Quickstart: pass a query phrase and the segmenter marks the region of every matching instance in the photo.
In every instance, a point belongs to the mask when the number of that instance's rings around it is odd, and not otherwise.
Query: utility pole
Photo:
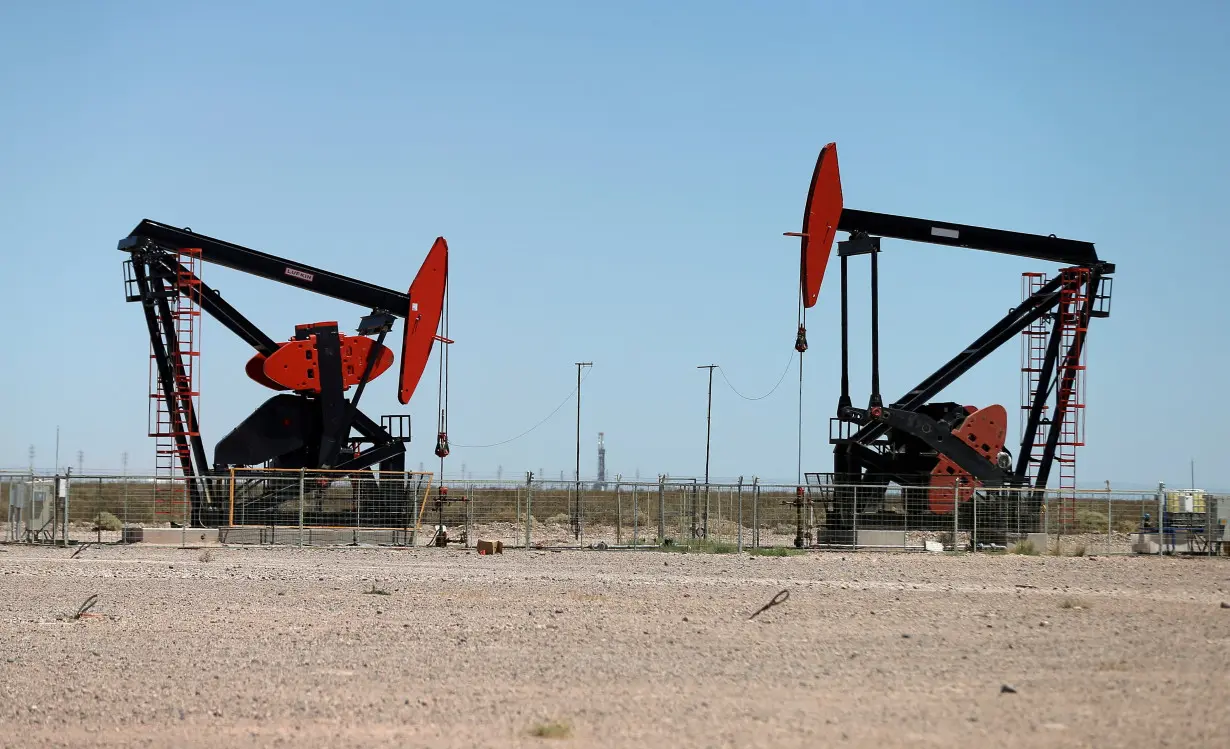
[[[709,369],[708,382],[708,396],[707,415],[706,438],[705,463],[705,484],[708,485],[709,481],[710,447],[711,423],[712,386],[713,376],[712,378],[713,369],[719,365],[712,364],[697,366],[698,369]]]
[[[579,469],[580,463],[581,441],[581,395],[582,373],[583,368],[593,366],[593,362],[576,362],[577,372],[577,405],[576,428],[576,446],[575,491],[574,506],[572,516],[572,525],[575,538],[580,539],[580,497],[581,483]]]
[[[704,510],[702,524],[702,537],[707,538],[708,532],[709,504],[709,478],[710,456],[711,416],[713,370],[719,365],[711,364],[698,366],[697,369],[708,369],[708,393],[706,429],[705,466],[704,479],[705,491]],[[694,511],[693,522],[695,526],[695,513]]]

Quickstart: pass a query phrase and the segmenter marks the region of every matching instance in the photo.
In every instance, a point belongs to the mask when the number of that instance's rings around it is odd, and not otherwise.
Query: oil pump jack
[[[389,415],[376,422],[357,408],[366,385],[391,367],[395,357],[383,342],[399,317],[404,322],[397,399],[407,405],[420,381],[434,342],[451,342],[437,335],[446,290],[448,249],[445,239],[437,238],[407,293],[400,292],[196,233],[145,219],[117,247],[131,256],[124,262],[126,300],[142,305],[151,347],[151,436],[158,438],[159,472],[181,474],[186,484],[192,524],[213,525],[221,522],[228,497],[218,480],[233,468],[329,469],[374,480],[373,467],[383,472],[403,472],[410,428],[408,415]],[[278,392],[216,443],[212,464],[207,458],[198,420],[199,319],[203,310],[256,351],[244,368],[250,380]],[[337,321],[298,324],[290,340],[274,341],[199,277],[200,263],[211,263],[355,304],[370,311],[361,317],[355,336],[341,332]],[[266,479],[253,481],[243,494],[245,517],[277,524],[277,506],[286,500],[288,488]],[[441,432],[436,446],[447,454],[447,436]]]
[[[1053,463],[1074,479],[1074,448],[1083,443],[1081,395],[1086,338],[1091,319],[1109,316],[1113,264],[1099,258],[1092,243],[1068,239],[845,208],[835,142],[822,148],[812,175],[801,231],[786,234],[801,237],[800,291],[804,310],[816,303],[837,232],[848,232],[848,239],[837,242],[840,265],[841,390],[835,417],[830,420],[830,442],[835,452],[832,475],[808,474],[809,483],[830,484],[825,519],[817,540],[822,543],[852,544],[856,528],[902,528],[900,513],[890,518],[885,501],[890,484],[901,486],[905,512],[912,528],[952,529],[952,514],[984,488],[978,506],[988,505],[1000,528],[982,527],[986,539],[1012,530],[1037,531],[1043,499]],[[1035,273],[1026,298],[963,350],[898,399],[886,404],[881,396],[879,374],[878,265],[882,238],[993,252],[1061,264],[1061,269],[1050,281]],[[1034,354],[1023,368],[1029,384],[1022,407],[1022,439],[1014,464],[1006,449],[1007,412],[1003,405],[973,406],[934,398],[999,347],[1020,334],[1032,335]],[[848,264],[851,258],[870,257],[871,392],[865,407],[856,406],[851,398],[849,376]],[[795,349],[806,351],[806,331],[801,319]]]

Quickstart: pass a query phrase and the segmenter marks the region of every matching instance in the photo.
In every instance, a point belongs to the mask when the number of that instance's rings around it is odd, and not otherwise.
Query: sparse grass
[[[659,547],[662,551],[678,553],[697,553],[720,554],[729,554],[737,552],[737,546],[733,543],[703,539],[697,539],[685,544],[670,544]]]
[[[1106,533],[1108,530],[1108,518],[1106,514],[1092,509],[1079,509],[1076,514],[1076,521],[1077,531],[1083,533]]]
[[[1078,557],[1083,557],[1086,553],[1087,550],[1085,545],[1079,544],[1070,550],[1069,556]]]
[[[198,557],[199,561],[204,563],[208,563],[213,561],[215,557],[214,553],[212,549],[205,549],[200,552]]]
[[[110,512],[102,511],[95,515],[92,521],[94,531],[102,531],[117,532],[123,530],[123,524],[120,519]]]
[[[1010,549],[1010,553],[1015,554],[1033,556],[1039,555],[1039,551],[1031,540],[1024,540],[1013,545]]]
[[[560,513],[548,517],[545,521],[546,524],[551,524],[566,525],[570,523],[570,516],[566,513]]]
[[[387,589],[380,588],[373,582],[368,589],[363,591],[364,594],[389,596],[391,594]]]
[[[1059,607],[1062,609],[1081,610],[1090,608],[1090,606],[1082,600],[1073,598],[1066,598],[1060,603]]]
[[[565,723],[556,721],[535,724],[530,730],[530,735],[538,738],[555,739],[563,739],[571,737],[572,733],[571,727]]]
[[[785,557],[802,555],[806,553],[804,550],[785,547],[770,547],[768,548],[755,548],[747,549],[747,553],[753,556],[772,557]]]
[[[1062,546],[1057,542],[1054,546],[1051,546],[1048,550],[1048,555],[1057,557],[1063,555]]]

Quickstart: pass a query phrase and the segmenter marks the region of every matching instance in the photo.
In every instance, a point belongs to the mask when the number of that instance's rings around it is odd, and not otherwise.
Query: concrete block
[[[856,544],[860,546],[889,547],[906,548],[906,532],[891,530],[857,530]]]
[[[218,529],[212,528],[140,528],[134,534],[135,540],[143,543],[159,545],[188,546],[219,546]]]
[[[1045,554],[1048,550],[1048,534],[1043,532],[1025,533],[1024,540],[1030,542],[1034,548],[1040,554]]]

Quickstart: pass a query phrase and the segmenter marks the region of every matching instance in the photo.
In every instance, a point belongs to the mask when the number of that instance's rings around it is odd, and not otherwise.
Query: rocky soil
[[[0,747],[634,746],[709,747],[863,746],[1080,747],[1225,746],[1230,737],[1230,612],[1230,559],[816,553],[782,558],[649,552],[512,551],[489,557],[458,549],[169,549],[135,546],[74,550],[0,546]],[[750,615],[784,589],[787,600],[749,620]],[[82,619],[71,617],[91,594],[98,601]]]

